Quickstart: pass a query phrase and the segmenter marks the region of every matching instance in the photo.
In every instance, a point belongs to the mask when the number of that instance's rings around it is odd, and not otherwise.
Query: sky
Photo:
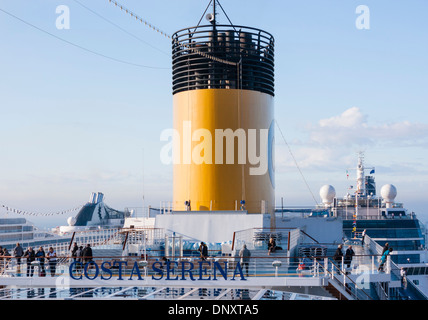
[[[69,214],[55,214],[82,205],[88,201],[91,192],[104,192],[106,205],[120,210],[126,207],[159,206],[160,201],[172,201],[172,166],[161,163],[160,152],[166,142],[160,140],[161,131],[172,127],[172,106],[170,40],[135,20],[106,0],[0,0],[0,204],[41,215],[26,217],[37,225],[50,226],[65,225]],[[366,166],[376,168],[377,193],[384,184],[393,183],[398,192],[396,200],[428,221],[428,213],[425,203],[428,191],[428,44],[427,40],[428,24],[428,2],[424,0],[399,1],[395,0],[324,0],[288,1],[220,0],[233,24],[252,26],[270,32],[275,38],[275,118],[285,138],[276,129],[275,156],[276,202],[291,206],[314,205],[312,195],[319,199],[319,189],[325,184],[334,185],[338,196],[346,195],[348,186],[355,184],[352,169],[348,180],[345,171],[356,167],[358,151],[364,152]],[[209,1],[205,0],[162,1],[120,0],[122,4],[169,35],[180,29],[197,25]],[[58,28],[58,18],[65,12],[56,10],[60,5],[69,8],[69,28]],[[361,12],[356,10],[361,4],[370,10],[361,29]],[[227,23],[226,16],[219,14],[218,23]],[[5,208],[0,208],[0,216],[6,216]],[[42,213],[55,213],[47,218]]]

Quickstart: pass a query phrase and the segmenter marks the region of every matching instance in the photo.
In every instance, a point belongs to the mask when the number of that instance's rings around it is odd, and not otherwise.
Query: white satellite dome
[[[397,190],[395,186],[391,184],[386,184],[388,185],[384,185],[381,189],[381,195],[383,199],[388,202],[393,202],[395,198],[397,195]]]
[[[76,218],[74,217],[69,217],[67,220],[68,225],[70,226],[74,226],[74,225],[76,222]]]
[[[384,185],[381,189],[381,195],[385,202],[387,208],[390,208],[394,202],[394,200],[397,194],[397,190],[395,186],[391,184],[386,184],[388,185]]]
[[[324,204],[331,204],[336,195],[336,192],[333,186],[329,185],[325,185],[320,188],[320,196]]]

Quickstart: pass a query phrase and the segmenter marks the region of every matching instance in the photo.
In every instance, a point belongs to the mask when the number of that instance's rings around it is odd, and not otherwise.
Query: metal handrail
[[[332,262],[331,257],[300,257],[294,256],[292,257],[279,255],[269,256],[257,255],[259,256],[251,256],[250,261],[250,265],[255,269],[251,276],[266,276],[274,271],[272,264],[275,261],[283,261],[281,268],[282,272],[277,274],[277,276],[302,276],[298,272],[297,268],[302,258],[309,259],[309,265],[306,266],[306,270],[310,270],[310,276],[320,276],[319,267],[323,268],[331,277],[331,273],[328,269],[329,263],[339,270],[340,274],[345,275],[349,282],[356,283],[345,274]],[[57,265],[69,266],[74,260],[86,262],[84,259],[88,259],[95,262],[113,261],[117,260],[128,261],[138,261],[136,262],[146,261],[150,262],[162,261],[161,256],[146,255],[145,257],[137,256],[103,256],[81,257],[74,257],[70,255],[57,256]],[[233,267],[241,258],[238,256],[229,256],[213,255],[207,258],[209,262],[218,261],[229,262]],[[172,261],[194,261],[192,262],[202,261],[196,252],[194,256],[172,256],[164,257]],[[10,256],[6,257],[2,257],[4,260],[4,266],[11,266],[11,261],[15,265],[15,257]],[[21,267],[27,266],[27,258],[20,258],[23,259]],[[321,263],[323,260],[325,265],[327,262],[327,267]],[[47,259],[44,264],[48,264]]]
[[[354,298],[358,300],[360,300],[357,293],[353,293],[351,289],[350,288],[346,286],[346,282],[351,282],[354,286],[355,290],[360,290],[368,300],[373,300],[373,298],[362,289],[358,288],[358,287],[357,283],[350,278],[345,272],[334,263],[331,259],[327,258],[327,266],[328,266],[328,262],[330,262],[332,266],[339,275],[344,277],[344,281],[343,283],[336,277],[334,277],[334,272],[328,270],[328,267],[323,266],[322,266],[327,274],[333,279],[339,280],[339,281],[336,282],[349,294]]]
[[[213,26],[199,26],[192,31],[188,28],[177,31],[172,37],[173,73],[173,93],[197,89],[217,88],[222,89],[245,89],[259,91],[274,96],[274,39],[272,35],[262,30],[250,27],[234,26],[240,30],[231,30],[231,26],[225,25],[216,25],[213,30]]]
[[[428,300],[428,296],[420,290],[417,286],[412,283],[412,281],[408,281],[407,284],[408,287],[409,285],[412,287],[413,291],[415,291],[418,296],[424,297],[425,300]],[[397,278],[401,278],[401,276],[399,272],[397,271],[401,269],[398,266],[398,265],[391,261],[391,273],[393,273]]]

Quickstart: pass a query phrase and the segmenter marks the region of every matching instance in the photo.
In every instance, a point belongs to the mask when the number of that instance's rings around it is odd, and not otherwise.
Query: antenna
[[[142,196],[143,208],[143,212],[144,214],[145,202],[145,188],[144,171],[144,148],[142,148]]]
[[[208,20],[215,28],[216,22],[216,4],[217,0],[211,0],[209,4],[208,5],[207,9],[204,11],[206,12],[211,3],[212,3],[213,8],[213,12],[211,13],[206,14],[205,18],[206,18],[207,22]]]
[[[215,27],[216,23],[216,6],[217,0],[213,0],[213,20],[209,22],[211,22]]]

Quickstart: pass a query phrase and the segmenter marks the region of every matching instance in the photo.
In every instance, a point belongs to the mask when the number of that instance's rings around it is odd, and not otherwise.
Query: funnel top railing
[[[177,31],[172,37],[173,94],[184,91],[202,89],[238,89],[259,91],[274,96],[274,37],[269,33],[256,28],[242,26],[220,25],[216,24],[191,27]]]

